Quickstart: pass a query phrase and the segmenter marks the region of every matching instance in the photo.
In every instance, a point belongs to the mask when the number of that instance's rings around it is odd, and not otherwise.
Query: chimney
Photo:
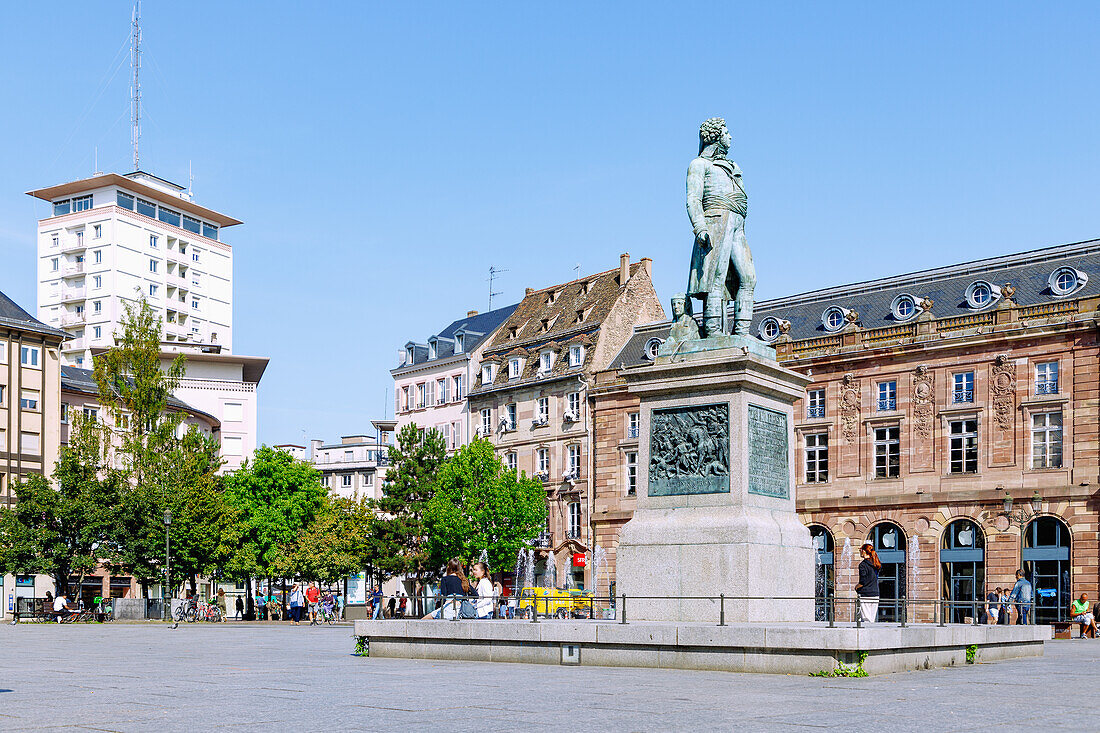
[[[620,286],[626,285],[630,277],[630,258],[628,253],[624,253],[620,255],[620,263],[619,282]]]
[[[640,260],[640,264],[641,264],[647,276],[651,279],[652,277],[652,258],[645,257]]]
[[[310,461],[316,462],[319,458],[318,454],[319,450],[324,441],[315,439],[310,441]]]
[[[526,288],[525,289],[525,296],[529,296],[530,295],[534,292],[534,288],[528,287]]]
[[[477,310],[469,310],[467,313],[467,317],[473,317],[479,314]]]

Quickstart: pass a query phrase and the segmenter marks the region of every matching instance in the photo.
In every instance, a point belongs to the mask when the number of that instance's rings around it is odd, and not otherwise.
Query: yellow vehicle
[[[517,615],[523,618],[530,618],[535,609],[541,617],[552,616],[560,619],[571,618],[591,618],[592,612],[593,596],[591,592],[580,590],[567,590],[552,588],[537,587],[535,588],[524,588],[521,593],[517,608]]]

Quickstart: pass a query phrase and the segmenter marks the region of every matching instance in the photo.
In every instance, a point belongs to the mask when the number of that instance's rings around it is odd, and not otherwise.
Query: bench
[[[1085,624],[1083,622],[1069,621],[1055,621],[1051,623],[1053,631],[1053,639],[1072,639],[1072,626],[1076,625],[1079,629],[1079,636],[1084,637]]]

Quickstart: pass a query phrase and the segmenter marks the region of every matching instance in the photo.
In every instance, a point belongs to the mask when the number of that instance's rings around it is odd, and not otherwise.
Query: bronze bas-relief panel
[[[670,496],[729,492],[729,452],[730,440],[728,403],[697,405],[653,410],[650,423],[650,448],[648,496]]]

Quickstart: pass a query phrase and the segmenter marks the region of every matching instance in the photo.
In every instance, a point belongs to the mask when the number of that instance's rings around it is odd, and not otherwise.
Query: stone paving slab
[[[353,657],[351,629],[250,625],[193,625],[174,630],[152,625],[37,625],[0,626],[0,730],[41,731],[347,730],[352,731],[437,730],[486,732],[563,728],[573,731],[753,730],[758,731],[838,730],[945,731],[1007,730],[1097,730],[1100,716],[1090,682],[1100,676],[1100,641],[1078,640],[1048,642],[1045,657],[858,679],[653,669],[575,667],[365,658]]]

